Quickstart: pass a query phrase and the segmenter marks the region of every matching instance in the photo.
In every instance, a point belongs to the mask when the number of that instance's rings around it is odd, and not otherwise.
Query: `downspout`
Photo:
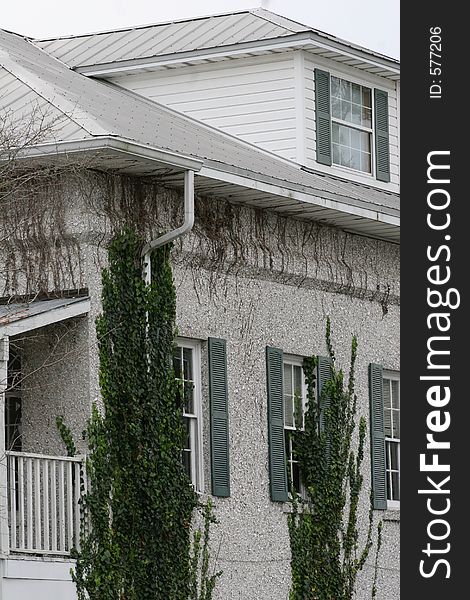
[[[150,258],[152,250],[171,242],[185,234],[191,230],[194,224],[194,171],[188,170],[184,172],[184,220],[181,226],[151,241],[143,247],[142,253],[144,268],[144,280],[148,286],[151,282],[151,262]]]

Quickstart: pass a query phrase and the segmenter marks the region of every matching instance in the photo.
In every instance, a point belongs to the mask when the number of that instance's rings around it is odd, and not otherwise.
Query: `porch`
[[[70,563],[72,548],[79,549],[80,525],[81,518],[80,499],[86,485],[83,456],[65,456],[67,451],[56,427],[56,416],[64,415],[66,421],[74,424],[74,438],[78,440],[89,413],[88,370],[88,325],[86,317],[89,310],[89,298],[81,297],[39,301],[14,305],[0,305],[0,558],[5,559],[3,570],[10,565],[15,573],[21,573],[14,564],[33,565],[33,573],[51,561],[62,564]]]

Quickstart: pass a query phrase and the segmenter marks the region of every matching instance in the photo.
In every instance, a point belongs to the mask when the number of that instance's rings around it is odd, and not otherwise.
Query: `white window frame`
[[[305,376],[303,368],[303,364],[304,358],[297,355],[284,354],[283,359],[283,376],[284,374],[284,365],[300,366],[302,375],[301,382],[302,386],[301,390],[302,398],[302,428],[299,430],[304,430],[306,409],[307,409],[307,385],[305,380]],[[286,466],[288,478],[288,483],[292,481],[292,447],[286,448]],[[283,412],[284,431],[294,431],[299,429],[285,424],[285,408]],[[302,481],[300,481],[300,488],[299,493],[301,497],[305,497],[306,493]],[[284,398],[284,387],[283,390],[283,406],[285,405]]]
[[[398,447],[397,457],[398,463],[398,477],[400,482],[401,467],[400,469],[400,438],[385,437],[385,451],[386,455],[385,474],[388,482],[392,469],[387,469],[387,464],[391,465],[390,455],[389,453],[390,443],[396,443]],[[397,371],[383,370],[383,379],[398,381],[398,386],[399,406],[398,413],[399,419],[401,414],[401,400],[400,396],[401,392],[400,379],[400,373]],[[388,492],[387,495],[387,508],[389,509],[396,510],[400,508],[400,500],[392,500],[388,499]],[[393,412],[398,410],[391,408],[391,412],[392,424],[393,422]],[[400,498],[401,496],[401,481],[400,483]],[[385,411],[385,405],[384,407],[384,413]]]
[[[349,173],[354,173],[375,179],[376,172],[375,129],[375,118],[374,93],[375,87],[367,82],[362,82],[346,75],[330,71],[330,103],[331,125],[331,163],[334,168],[343,169]],[[349,83],[359,85],[367,88],[371,90],[371,128],[369,128],[346,121],[333,116],[332,106],[331,85],[331,80],[333,77],[340,80],[343,80]],[[333,123],[337,123],[340,125],[371,134],[370,135],[371,161],[371,171],[369,172],[339,164],[333,161]]]
[[[183,416],[191,419],[190,435],[191,457],[191,480],[194,487],[195,491],[202,494],[204,490],[203,438],[202,413],[201,361],[201,345],[200,341],[188,338],[178,337],[176,341],[177,348],[186,348],[192,351],[193,384],[194,386],[193,391],[194,413],[188,414],[183,411]]]

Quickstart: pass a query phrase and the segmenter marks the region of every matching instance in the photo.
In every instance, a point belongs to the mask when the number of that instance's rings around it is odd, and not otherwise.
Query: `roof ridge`
[[[33,42],[44,42],[60,40],[73,39],[98,35],[105,35],[115,33],[125,32],[154,27],[174,24],[175,23],[183,23],[191,21],[195,21],[209,19],[215,17],[219,17],[233,15],[253,13],[254,9],[243,9],[236,11],[230,11],[201,15],[190,17],[186,17],[179,19],[170,19],[163,21],[144,24],[118,28],[88,32],[79,34],[72,34],[54,37],[38,38],[31,38]]]

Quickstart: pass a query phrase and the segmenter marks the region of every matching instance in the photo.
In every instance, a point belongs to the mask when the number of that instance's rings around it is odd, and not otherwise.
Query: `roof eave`
[[[357,59],[367,66],[381,69],[381,76],[395,80],[399,78],[400,72],[399,62],[389,58],[371,53],[358,47],[346,45],[334,40],[327,40],[315,32],[308,31],[286,36],[205,49],[188,51],[150,57],[111,62],[98,65],[86,65],[75,67],[76,71],[84,75],[103,78],[147,71],[194,61],[204,61],[219,58],[234,58],[242,54],[253,54],[296,49],[321,49],[341,54],[345,58]]]
[[[217,181],[229,186],[235,186],[240,190],[254,190],[265,196],[268,210],[274,199],[289,199],[289,207],[281,207],[277,210],[293,217],[304,208],[318,210],[317,219],[341,227],[341,222],[346,217],[352,217],[358,226],[348,227],[351,232],[367,235],[363,230],[365,225],[372,223],[381,224],[386,230],[386,234],[374,236],[387,241],[398,242],[400,222],[399,210],[380,206],[365,206],[360,203],[353,204],[345,201],[343,197],[330,192],[305,188],[296,184],[225,165],[218,164],[213,161],[180,155],[164,150],[142,145],[126,139],[109,136],[63,142],[45,143],[23,151],[19,157],[25,160],[49,160],[56,161],[62,158],[70,158],[73,163],[76,156],[91,157],[83,162],[84,166],[89,168],[106,166],[121,172],[133,172],[136,164],[140,165],[140,174],[159,177],[171,185],[177,182],[168,179],[180,178],[181,171],[189,169],[194,171],[202,177]],[[223,185],[219,195],[226,197]],[[330,215],[328,219],[323,219],[323,214]]]
[[[153,162],[163,167],[170,167],[198,172],[204,164],[202,160],[175,153],[168,150],[158,149],[123,138],[111,136],[98,136],[93,138],[76,140],[44,143],[24,149],[17,155],[18,159],[30,160],[48,158],[59,158],[71,155],[85,155],[90,153],[97,155],[101,152],[112,151],[125,155],[135,160],[144,160]]]

